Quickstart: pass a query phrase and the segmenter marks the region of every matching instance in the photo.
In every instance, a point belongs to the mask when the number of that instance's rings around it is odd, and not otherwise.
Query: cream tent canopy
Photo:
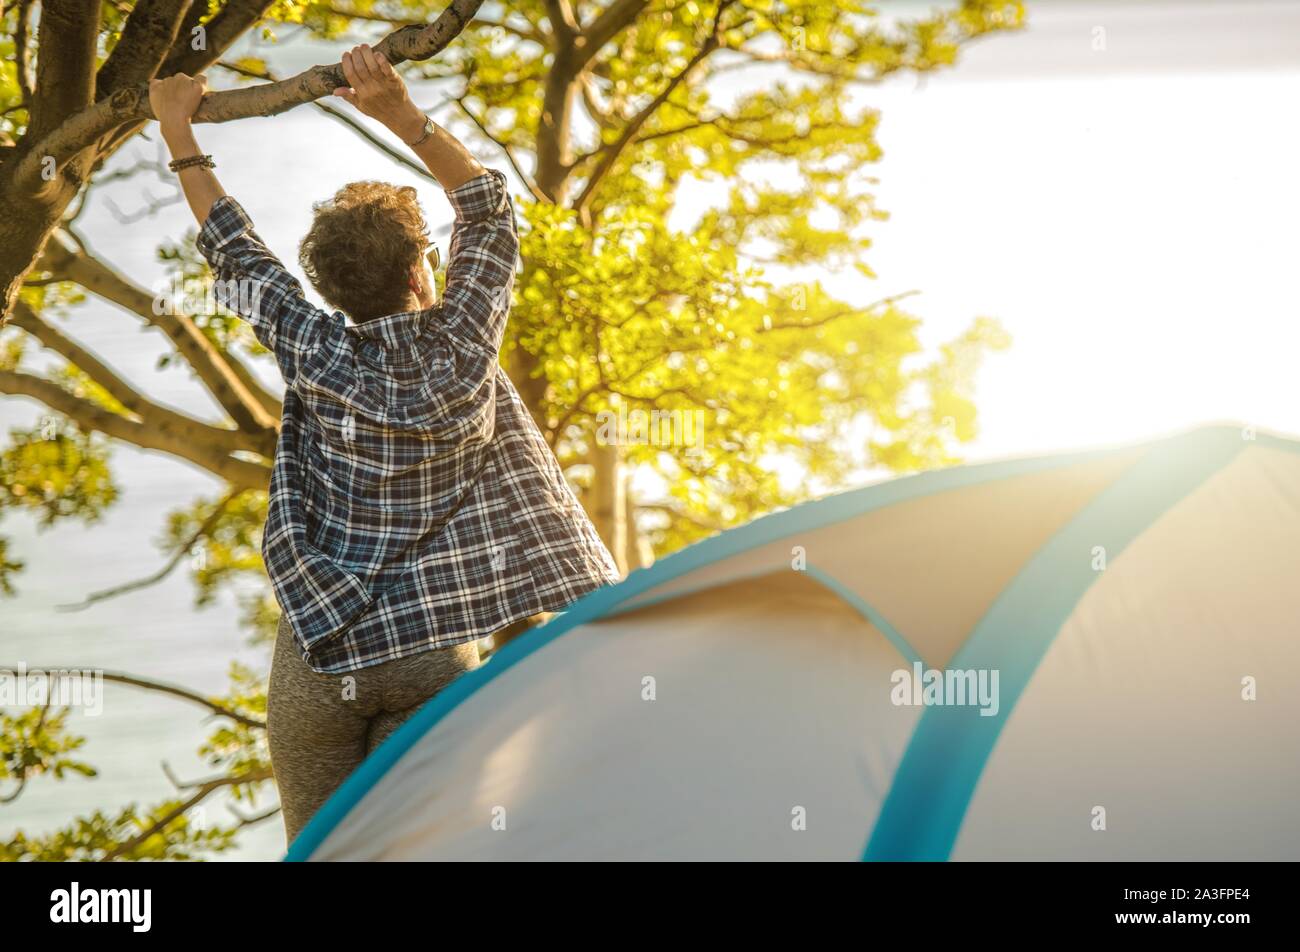
[[[427,705],[364,763],[291,846],[289,860],[596,859],[1300,859],[1300,442],[1224,425],[1137,446],[941,470],[871,486],[782,512],[692,546],[581,600],[562,616],[511,644]]]

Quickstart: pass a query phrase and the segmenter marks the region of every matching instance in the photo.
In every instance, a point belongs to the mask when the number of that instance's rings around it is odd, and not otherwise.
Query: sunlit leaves
[[[973,330],[926,361],[916,333],[918,320],[892,305],[873,306],[831,299],[817,283],[789,284],[789,268],[850,268],[872,278],[864,225],[887,217],[873,200],[867,169],[880,158],[877,111],[851,106],[850,89],[900,70],[951,65],[961,44],[986,32],[1019,24],[1020,4],[978,0],[892,18],[851,0],[829,3],[752,1],[731,5],[722,22],[725,46],[685,79],[644,123],[590,197],[586,218],[547,203],[528,203],[510,346],[529,351],[547,382],[541,414],[551,424],[557,451],[581,483],[597,416],[618,407],[705,413],[709,429],[706,449],[633,445],[619,448],[627,463],[656,474],[670,520],[654,517],[661,550],[821,490],[864,468],[909,469],[952,462],[954,446],[974,437],[973,375],[979,354],[999,343],[986,329]],[[677,78],[713,27],[718,3],[665,0],[651,5],[592,59],[575,89],[568,139],[576,158],[561,205],[574,200],[630,120]],[[541,88],[554,63],[542,45],[464,35],[459,58],[424,68],[426,75],[462,76],[467,97],[494,136],[526,156],[539,139]],[[717,196],[701,218],[670,228],[681,186],[690,179],[711,184]],[[774,476],[780,457],[806,475],[802,483]],[[524,7],[533,24],[545,24],[545,12]]]
[[[209,826],[184,813],[171,820],[162,830],[125,849],[123,845],[132,843],[143,833],[175,811],[183,801],[169,800],[146,810],[132,805],[110,814],[97,810],[87,816],[77,818],[64,827],[46,835],[30,836],[20,830],[8,842],[0,843],[0,860],[51,862],[97,861],[111,857],[116,860],[164,860],[175,861],[200,860],[212,853],[222,852],[234,846],[238,824]]]
[[[71,756],[85,744],[85,738],[71,733],[67,730],[68,709],[34,705],[16,714],[0,711],[0,804],[15,799],[26,782],[46,775],[60,781],[70,774],[92,778],[97,773],[92,766]]]
[[[266,732],[242,723],[223,720],[199,749],[199,754],[218,775],[233,777],[248,777],[268,774],[270,769],[269,751],[266,742]],[[233,662],[230,667],[231,691],[217,700],[228,709],[261,721],[266,717],[266,681],[246,666]],[[265,780],[231,784],[229,788],[234,799],[256,805],[263,796]]]
[[[47,834],[32,835],[20,830],[0,846],[0,861],[195,860],[233,848],[238,830],[254,817],[219,809],[213,799],[227,792],[234,802],[254,809],[268,800],[271,781],[265,731],[223,718],[198,751],[212,771],[210,776],[186,783],[182,780],[176,795],[147,808],[132,804],[112,813],[97,810]],[[93,777],[95,769],[72,755],[84,746],[84,738],[67,731],[67,709],[33,707],[16,714],[0,712],[0,803],[22,792],[29,782],[61,780],[71,775]],[[213,700],[228,710],[264,722],[266,710],[264,679],[242,665],[232,665],[230,692]]]
[[[15,594],[15,590],[12,578],[26,566],[20,561],[10,558],[8,547],[8,540],[0,536],[0,595],[11,596]]]
[[[212,280],[211,270],[196,248],[194,231],[190,230],[180,242],[163,242],[157,249],[157,259],[168,266],[168,292],[160,292],[160,303],[187,314],[218,349],[269,361],[269,353],[256,339],[247,322],[228,308],[211,292]],[[169,353],[160,362],[164,367],[178,357]]]
[[[42,525],[49,525],[60,519],[73,518],[94,522],[116,499],[117,491],[108,468],[108,453],[100,438],[55,421],[30,432],[10,430],[10,443],[0,452],[0,509],[21,509],[34,512]]]

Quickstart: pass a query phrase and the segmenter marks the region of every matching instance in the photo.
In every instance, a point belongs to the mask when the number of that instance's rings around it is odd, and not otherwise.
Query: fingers
[[[356,106],[359,99],[369,101],[366,97],[373,98],[385,90],[385,85],[390,83],[398,76],[385,57],[367,45],[361,44],[342,54],[341,68],[349,86],[336,88],[332,94]]]
[[[362,54],[364,47],[359,46],[344,54],[345,64],[350,62],[352,71],[350,85],[355,89],[361,90],[370,80],[370,71]],[[346,67],[344,75],[348,75]]]
[[[359,48],[364,69],[370,79],[377,81],[381,78],[380,68],[374,53],[368,45],[362,44]]]
[[[205,74],[200,74],[194,78],[194,82],[200,87],[202,91],[206,93],[208,80]]]
[[[343,54],[342,59],[342,66],[345,77],[348,81],[349,86],[355,90],[360,84],[359,75],[355,66],[352,52],[348,51]]]

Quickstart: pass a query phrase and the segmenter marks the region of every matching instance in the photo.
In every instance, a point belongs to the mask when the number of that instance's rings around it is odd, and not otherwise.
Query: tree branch
[[[22,104],[29,107],[33,97],[33,84],[30,68],[30,50],[28,44],[28,26],[32,0],[20,0],[16,10],[17,21],[14,34],[15,66]]]
[[[595,79],[590,72],[585,71],[577,77],[585,108],[591,120],[603,130],[613,130],[617,125],[609,110],[603,107],[597,100],[594,85]],[[577,159],[574,164],[578,164],[591,156],[588,154]]]
[[[373,11],[360,11],[341,6],[335,3],[317,5],[328,13],[336,16],[372,22],[385,23],[395,26],[422,25],[424,21],[408,18],[387,15]],[[467,28],[482,29],[499,28],[519,38],[533,42],[545,47],[549,45],[549,37],[541,31],[534,28],[531,23],[528,28],[519,27],[504,21],[494,21],[477,17]],[[510,11],[506,8],[504,15],[509,16]]]
[[[603,46],[632,22],[648,4],[648,0],[616,0],[581,31],[579,45],[585,49],[587,61],[596,55]]]
[[[145,449],[155,449],[187,460],[227,481],[236,488],[265,490],[271,473],[268,466],[233,457],[212,446],[203,444],[206,427],[180,429],[169,426],[153,426],[134,421],[105,409],[91,401],[77,397],[53,382],[27,373],[0,370],[0,393],[30,397],[72,420],[84,429],[93,430]]]
[[[386,143],[353,117],[317,100],[311,104],[318,110],[346,126],[372,146],[385,154],[389,158],[413,172],[436,183],[436,180],[423,164],[416,162]],[[269,72],[258,72],[230,62],[222,61],[217,64],[228,71],[244,77],[262,80],[266,82],[276,82],[274,75]]]
[[[74,250],[62,243],[57,235],[48,243],[40,262],[42,268],[128,310],[165,333],[217,402],[231,417],[239,428],[257,437],[257,452],[268,456],[273,454],[278,421],[249,390],[242,379],[232,368],[233,358],[227,358],[203,333],[191,317],[182,313],[155,313],[154,296],[88,253]]]
[[[93,101],[96,46],[100,21],[100,0],[42,0],[38,29],[38,51],[35,93],[32,101],[27,135],[37,140],[59,127],[68,117],[88,106]],[[93,139],[81,144],[63,157],[65,161],[93,143]]]
[[[123,684],[176,697],[198,704],[213,713],[254,729],[265,729],[266,725],[264,721],[243,714],[192,690],[165,682],[157,681],[116,671],[100,671],[92,666],[81,670],[93,670],[100,674],[105,681]],[[0,670],[15,671],[18,667],[0,665]],[[68,664],[41,670],[50,670],[69,669]],[[37,666],[27,664],[27,670],[38,670]]]
[[[887,296],[865,305],[848,307],[818,319],[809,321],[777,322],[756,329],[754,333],[767,333],[784,330],[807,330],[822,326],[847,317],[857,316],[865,312],[892,305],[901,300],[920,294],[919,288]]]
[[[137,0],[122,30],[120,39],[100,68],[96,80],[96,96],[101,99],[124,87],[146,82],[154,76],[174,46],[181,25],[193,0]]]
[[[552,33],[557,39],[561,45],[569,45],[578,32],[578,24],[569,0],[545,0],[544,4]]]
[[[213,510],[190,536],[180,543],[170,559],[156,572],[146,577],[106,589],[93,592],[80,602],[61,605],[59,609],[65,611],[81,611],[97,603],[154,585],[164,580],[172,573],[192,547],[212,531],[225,513],[227,507],[245,490],[236,490],[229,493],[216,504]]]
[[[193,41],[201,19],[209,7],[203,0],[195,0],[181,25],[176,41],[157,75],[166,76],[179,72],[195,75],[211,65],[252,26],[257,23],[272,5],[273,0],[227,0],[217,13],[201,25],[202,48],[196,49]],[[147,86],[143,94],[147,104]],[[150,114],[138,118],[149,119]]]
[[[547,200],[537,186],[533,179],[522,170],[510,145],[491,134],[482,120],[468,108],[462,95],[453,100],[477,128],[482,135],[497,146],[505,156],[513,170],[536,200],[540,202]]]
[[[211,445],[227,453],[236,451],[259,452],[260,448],[255,436],[236,430],[217,427],[149,400],[91,352],[57,328],[42,319],[22,300],[16,302],[12,323],[32,336],[47,348],[59,354],[84,373],[140,421],[151,426],[196,434]]]
[[[20,161],[13,175],[20,186],[33,186],[39,178],[43,156],[51,156],[60,168],[68,159],[124,123],[137,122],[153,118],[146,85],[124,88],[74,115],[35,142]],[[346,83],[339,64],[313,67],[289,79],[261,86],[233,89],[207,94],[194,117],[195,122],[223,122],[255,116],[270,116],[325,96]],[[432,24],[401,27],[374,47],[395,65],[410,60],[424,60],[443,50],[466,26],[484,0],[453,0]],[[234,0],[207,25],[207,45],[218,47],[224,38],[221,19],[239,0]],[[267,4],[254,0],[263,10]],[[187,57],[176,60],[183,65]]]
[[[225,777],[200,785],[192,796],[152,823],[135,836],[119,844],[110,850],[101,858],[100,862],[110,862],[134,849],[156,834],[160,833],[171,823],[219,789],[237,784],[259,782],[273,778],[270,769],[264,768],[234,777]]]

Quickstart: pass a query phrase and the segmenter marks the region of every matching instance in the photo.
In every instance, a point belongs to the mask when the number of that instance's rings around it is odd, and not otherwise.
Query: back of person
[[[384,57],[362,45],[342,57],[348,87],[334,91],[407,142],[444,187],[456,216],[443,297],[436,301],[432,271],[424,264],[428,233],[413,190],[372,182],[353,183],[315,208],[314,225],[300,247],[300,262],[316,289],[337,310],[326,312],[307,302],[302,287],[260,239],[243,209],[221,189],[189,126],[205,87],[183,74],[151,82],[150,98],[200,230],[197,244],[217,276],[218,295],[247,319],[259,340],[272,352],[287,386],[263,540],[263,556],[282,612],[268,694],[268,738],[288,836],[291,840],[355,766],[403,721],[451,680],[478,665],[477,640],[538,614],[558,610],[617,577],[616,565],[566,482],[554,456],[499,362],[518,251],[518,235],[503,174],[484,170],[452,136],[419,113]]]

